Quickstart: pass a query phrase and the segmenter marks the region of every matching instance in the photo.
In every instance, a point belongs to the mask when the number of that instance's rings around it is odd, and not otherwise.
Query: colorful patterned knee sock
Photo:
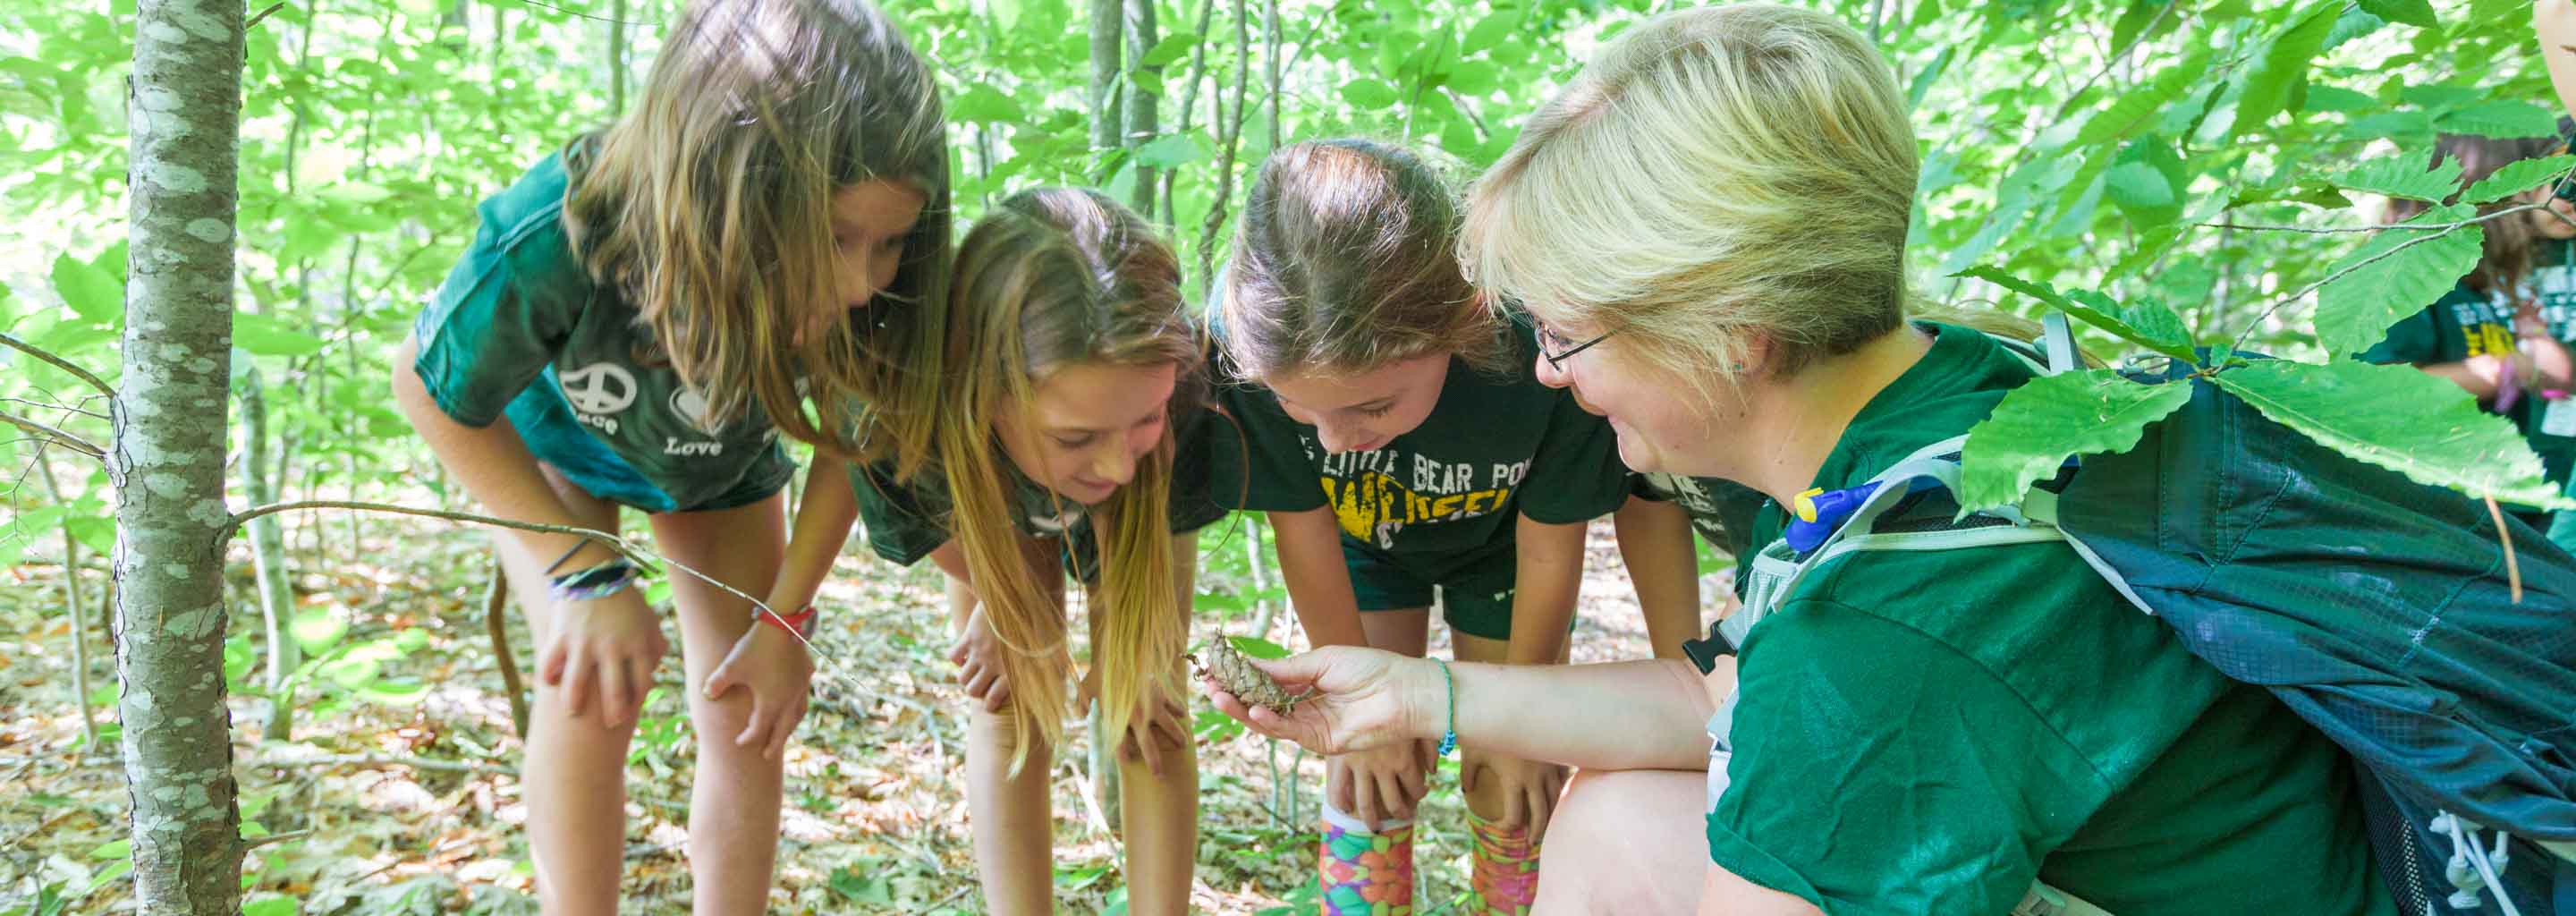
[[[1527,826],[1506,828],[1481,819],[1471,809],[1468,816],[1474,843],[1472,890],[1468,913],[1526,916],[1534,904],[1537,885],[1540,843]]]
[[[1323,808],[1320,856],[1322,916],[1410,916],[1414,911],[1413,824],[1409,821],[1389,821],[1372,831],[1368,824],[1327,804]]]

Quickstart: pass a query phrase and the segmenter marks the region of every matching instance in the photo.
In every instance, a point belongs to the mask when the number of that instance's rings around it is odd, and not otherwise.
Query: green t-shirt
[[[1751,627],[1740,654],[1727,788],[1706,820],[1712,861],[1749,881],[1803,897],[1831,913],[2003,914],[2037,879],[2116,913],[2394,913],[2383,883],[2373,870],[2351,769],[2338,748],[2259,688],[2235,683],[2189,653],[2165,625],[2133,608],[2062,543],[1926,551],[1855,552],[1811,571],[1769,616]],[[1923,447],[1966,431],[2031,372],[1999,344],[1962,327],[1925,325],[1938,336],[1928,355],[1873,398],[1853,420],[1812,483],[1829,490],[1857,485]],[[1955,508],[1929,496],[1904,515],[1947,518]],[[1777,508],[1764,510],[1764,535],[1780,524]]]
[[[850,475],[870,547],[880,557],[909,567],[950,540],[951,499],[945,480],[936,469],[925,470],[906,483],[896,483],[890,464],[851,466]],[[1067,567],[1085,584],[1096,582],[1098,563],[1096,540],[1086,508],[1039,485],[1005,460],[1004,470],[1012,487],[1013,524],[1022,534],[1034,538],[1062,537]],[[1205,409],[1174,411],[1174,454],[1167,514],[1174,534],[1195,531],[1223,517],[1226,511],[1209,498],[1209,435],[1224,424]]]
[[[1761,546],[1752,541],[1755,517],[1769,501],[1768,496],[1734,481],[1713,477],[1692,477],[1651,472],[1637,474],[1639,496],[1676,503],[1688,514],[1695,530],[1711,544],[1738,558],[1748,558]]]
[[[1242,510],[1292,512],[1332,506],[1347,547],[1366,551],[1431,582],[1444,581],[1451,572],[1512,551],[1517,514],[1552,525],[1586,521],[1618,509],[1632,489],[1630,473],[1617,456],[1615,437],[1605,420],[1582,410],[1567,391],[1547,387],[1534,376],[1535,344],[1529,329],[1515,325],[1508,372],[1486,375],[1453,357],[1434,408],[1421,425],[1373,451],[1327,454],[1311,427],[1292,421],[1269,388],[1248,382],[1219,387],[1217,398],[1241,434],[1214,436],[1213,495],[1222,506]]]
[[[2558,240],[2543,243],[2535,256],[2536,264],[2528,280],[2528,294],[2538,297],[2539,310],[2551,334],[2560,341],[2576,348],[2576,241]],[[2569,482],[2576,467],[2576,398],[2548,401],[2526,395],[2524,406],[2529,410],[2523,424],[2528,441],[2542,459],[2549,480]]]
[[[2382,364],[2434,364],[2459,362],[2479,355],[2509,355],[2515,352],[2516,340],[2511,309],[2460,283],[2432,305],[2392,326],[2383,340],[2361,354],[2363,361]]]
[[[561,155],[548,155],[512,186],[481,204],[476,238],[416,323],[418,377],[444,413],[467,426],[488,426],[533,384],[553,384],[583,429],[682,509],[707,505],[739,487],[784,485],[795,469],[759,408],[713,432],[702,428],[703,401],[668,364],[635,310],[616,289],[593,281],[570,246],[561,215],[572,180]],[[542,442],[530,442],[543,458]]]

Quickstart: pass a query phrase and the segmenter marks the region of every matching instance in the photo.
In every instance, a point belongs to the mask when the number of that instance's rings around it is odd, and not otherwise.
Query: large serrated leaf
[[[2526,101],[2507,99],[2493,99],[2476,103],[2436,116],[2435,125],[2440,131],[2503,139],[2553,136],[2556,132],[2556,115],[2549,109]]]
[[[2293,17],[2285,28],[2269,42],[2262,59],[2247,81],[2239,98],[2234,126],[2239,132],[2260,127],[2287,106],[2294,88],[2305,78],[2312,61],[2319,53],[2344,8],[2343,0],[2319,0]]]
[[[1971,429],[1962,451],[1961,485],[1957,498],[1965,509],[1973,511],[2017,502],[2035,481],[2054,475],[2070,456],[2122,452],[2136,446],[2145,428],[2188,403],[2192,390],[2190,383],[2142,384],[2105,370],[2039,377],[2008,393],[1989,417]]]
[[[2481,410],[2472,398],[2450,382],[2408,366],[2341,360],[2324,365],[2262,360],[2215,374],[2212,380],[2274,420],[2358,460],[2396,471],[2412,480],[2502,502],[2554,509],[2576,509],[2576,503],[2544,478],[2541,462],[2509,420]]]
[[[2429,156],[2413,154],[2401,154],[2369,161],[2327,179],[2337,186],[2345,189],[2439,203],[2459,189],[2463,169],[2456,158],[2447,156],[2428,170],[2423,166]]]
[[[2333,279],[2322,286],[2314,323],[2320,344],[2337,360],[2360,353],[2384,339],[2389,326],[2434,302],[2475,267],[2481,255],[2482,231],[2466,225],[2440,230],[2393,229],[2381,232],[2337,262],[2327,272]],[[2472,208],[2458,205],[2439,207],[2406,221],[2400,226],[2456,223],[2471,217]]]
[[[2059,292],[2048,284],[2024,279],[1992,267],[1978,266],[1955,274],[1981,279],[2033,298],[2143,348],[2187,362],[2195,361],[2191,333],[2181,319],[2162,304],[2149,300],[2124,305],[2095,292],[2077,291],[2071,295]]]
[[[2503,199],[2549,182],[2576,167],[2576,155],[2561,154],[2544,158],[2523,160],[2509,164],[2473,185],[2462,196],[2462,203],[2483,204]]]

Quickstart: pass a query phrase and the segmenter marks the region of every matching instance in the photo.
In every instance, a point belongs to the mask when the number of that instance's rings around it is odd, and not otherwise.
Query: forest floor
[[[425,519],[336,514],[290,525],[289,551],[316,678],[298,697],[291,741],[261,739],[272,703],[255,691],[262,631],[245,539],[236,539],[232,560],[232,733],[246,836],[266,836],[246,864],[251,914],[535,913],[510,704],[484,619],[485,541],[481,534]],[[773,913],[979,912],[966,803],[958,788],[964,700],[952,680],[940,579],[929,565],[904,570],[875,559],[855,538],[824,591],[814,705],[788,750],[789,783]],[[131,912],[134,895],[124,875],[126,793],[114,750],[114,659],[99,610],[101,573],[93,556],[85,577],[88,704],[109,754],[86,749],[73,691],[73,628],[61,588],[62,566],[36,560],[0,573],[0,683],[0,916]],[[1193,910],[1220,913],[1312,912],[1315,874],[1314,819],[1324,769],[1320,758],[1255,736],[1210,734],[1200,746],[1203,791]],[[686,912],[689,887],[685,825],[693,739],[680,702],[676,657],[666,660],[630,757],[625,913]],[[1055,872],[1065,912],[1123,911],[1116,841],[1087,803],[1081,754],[1060,753],[1054,781]],[[1594,527],[1573,657],[1578,663],[1647,656],[1646,634],[1605,520]],[[1417,847],[1423,913],[1455,911],[1465,891],[1468,844],[1453,758],[1434,783]],[[1193,641],[1224,631],[1249,636],[1251,610],[1198,613]],[[522,669],[534,653],[514,610],[508,633]],[[1291,647],[1304,644],[1284,609],[1269,638]],[[1713,601],[1723,577],[1703,577],[1703,597]],[[1434,653],[1447,655],[1445,629],[1435,622]],[[1197,701],[1204,728],[1221,719]],[[1088,742],[1077,721],[1069,744]],[[1230,521],[1202,535],[1225,538]]]

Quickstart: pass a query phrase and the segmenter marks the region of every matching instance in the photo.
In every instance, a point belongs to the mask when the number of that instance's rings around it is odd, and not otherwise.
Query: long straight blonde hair
[[[928,67],[878,9],[860,0],[696,0],[681,14],[630,114],[602,133],[566,149],[566,166],[577,174],[563,211],[566,228],[591,275],[627,296],[667,362],[706,400],[705,423],[719,425],[744,419],[754,406],[788,437],[864,459],[890,455],[908,472],[927,451],[931,404],[936,398],[950,256],[948,153],[940,98]],[[863,310],[854,310],[796,348],[790,335],[812,304],[836,297],[831,202],[838,189],[880,178],[906,185],[928,200],[906,239],[895,279]]]
[[[1179,595],[1168,513],[1174,455],[1173,428],[1203,399],[1200,345],[1182,304],[1178,258],[1141,217],[1095,190],[1051,188],[1015,193],[974,226],[959,249],[946,360],[958,373],[944,401],[935,435],[936,458],[953,497],[950,530],[961,548],[986,620],[1006,647],[1001,665],[1011,686],[1015,773],[1034,743],[1060,744],[1067,701],[1065,612],[1026,563],[1015,521],[1014,483],[996,430],[1027,422],[1037,386],[1052,372],[1077,363],[1177,367],[1175,391],[1161,441],[1125,484],[1089,512],[1099,553],[1097,586],[1091,594],[1093,664],[1100,673],[1100,702],[1106,733],[1093,739],[1115,741],[1156,683],[1175,691],[1187,634],[1186,604]]]

